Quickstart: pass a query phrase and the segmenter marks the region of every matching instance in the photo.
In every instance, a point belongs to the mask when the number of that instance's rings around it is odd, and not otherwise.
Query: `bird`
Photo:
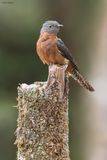
[[[92,92],[94,91],[94,89],[90,83],[84,78],[80,72],[76,62],[72,55],[70,51],[66,46],[64,42],[57,36],[60,30],[63,26],[63,25],[58,22],[54,20],[48,20],[44,22],[40,31],[40,35],[38,41],[37,39],[36,47],[37,53],[39,57],[44,64],[50,65],[54,64],[59,65],[68,65],[66,71],[66,73],[76,81],[79,85]]]

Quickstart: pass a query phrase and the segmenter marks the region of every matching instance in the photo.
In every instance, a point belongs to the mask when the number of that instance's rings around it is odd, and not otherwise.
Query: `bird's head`
[[[63,25],[58,23],[57,21],[49,20],[50,21],[46,21],[45,24],[44,22],[40,32],[43,33],[44,32],[53,33],[57,35],[57,34],[59,31],[62,26],[63,28]]]

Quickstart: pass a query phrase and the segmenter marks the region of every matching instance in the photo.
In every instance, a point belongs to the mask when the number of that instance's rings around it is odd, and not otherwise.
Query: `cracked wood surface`
[[[18,111],[17,127],[16,134],[16,142],[18,150],[17,157],[18,160],[70,160],[69,156],[68,135],[69,130],[68,129],[68,78],[65,74],[65,72],[66,66],[59,66],[53,65],[49,67],[49,74],[48,81],[46,82],[36,82],[33,84],[29,85],[25,84],[21,84],[18,88],[18,107],[17,105]]]

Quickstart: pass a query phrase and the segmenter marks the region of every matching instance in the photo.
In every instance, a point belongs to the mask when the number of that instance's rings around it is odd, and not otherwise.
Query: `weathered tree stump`
[[[17,124],[18,122],[16,133],[16,143],[18,148],[17,159],[20,160],[70,160],[69,156],[68,135],[69,130],[68,129],[68,79],[66,75],[65,77],[65,72],[66,66],[59,66],[53,65],[49,67],[49,74],[48,81],[46,82],[37,82],[33,84],[29,85],[25,84],[21,84],[18,88],[18,117]]]

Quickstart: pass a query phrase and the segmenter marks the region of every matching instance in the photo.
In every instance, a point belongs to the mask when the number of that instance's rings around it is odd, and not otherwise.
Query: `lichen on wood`
[[[17,124],[18,122],[16,133],[16,142],[18,150],[17,157],[18,160],[70,160],[69,156],[68,135],[68,79],[66,75],[65,77],[65,70],[66,66],[61,67],[61,66],[52,65],[49,69],[49,74],[48,81],[46,82],[36,82],[33,84],[29,85],[25,84],[21,84],[18,88],[18,107],[17,105],[18,111],[18,115]]]

